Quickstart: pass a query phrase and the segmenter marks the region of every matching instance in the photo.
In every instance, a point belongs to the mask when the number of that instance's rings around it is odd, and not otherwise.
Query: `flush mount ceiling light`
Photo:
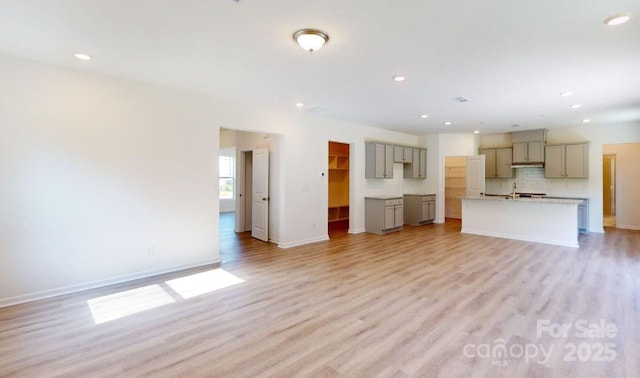
[[[609,26],[616,26],[624,23],[628,21],[629,21],[630,17],[628,14],[618,14],[606,18],[603,22],[605,24]]]
[[[297,31],[293,35],[293,39],[305,50],[311,52],[315,51],[321,48],[324,44],[328,42],[329,36],[325,33],[321,31],[314,29],[302,29]]]
[[[567,97],[572,95],[573,93],[570,91],[563,91],[565,92],[561,92],[560,95],[560,96]]]
[[[584,119],[583,118],[582,123],[588,123],[592,121],[589,119]]]
[[[444,125],[449,126],[451,125],[451,122],[450,121],[446,121],[445,123],[444,121]]]
[[[74,57],[80,60],[84,60],[87,61],[92,59],[93,58],[89,55],[85,53],[76,52],[78,53],[74,53]]]
[[[583,104],[574,104],[570,106],[573,109],[577,109],[583,106],[581,105]]]
[[[397,76],[393,76],[392,79],[397,82],[401,82],[405,81],[406,78],[405,77],[400,75],[395,75]]]
[[[425,119],[429,118],[428,117],[428,115],[427,114],[424,114],[420,115],[420,118]]]
[[[481,133],[480,132],[479,130],[476,130],[472,133],[477,134]]]
[[[296,106],[296,107],[300,108],[304,107],[304,103],[300,102],[299,102],[295,104]]]

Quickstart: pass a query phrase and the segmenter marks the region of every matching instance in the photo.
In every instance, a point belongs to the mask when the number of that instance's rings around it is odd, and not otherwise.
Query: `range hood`
[[[511,165],[511,168],[544,168],[544,162],[533,162],[529,163],[516,163]]]

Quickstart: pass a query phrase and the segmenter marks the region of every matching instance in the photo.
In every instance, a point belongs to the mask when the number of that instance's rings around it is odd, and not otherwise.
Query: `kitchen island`
[[[578,247],[578,205],[583,201],[571,199],[531,198],[512,198],[505,196],[481,196],[479,197],[462,197],[462,233],[474,234],[544,243],[572,247]]]

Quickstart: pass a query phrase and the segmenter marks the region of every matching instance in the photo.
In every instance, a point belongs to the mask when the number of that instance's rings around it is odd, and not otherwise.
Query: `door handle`
[[[266,201],[270,199],[267,197],[266,198],[262,198],[262,201]]]

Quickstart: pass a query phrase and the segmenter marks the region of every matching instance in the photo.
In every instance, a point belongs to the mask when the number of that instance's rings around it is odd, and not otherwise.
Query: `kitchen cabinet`
[[[545,162],[544,142],[540,141],[533,141],[529,142],[521,142],[513,143],[512,160],[514,164],[523,163],[540,163]]]
[[[395,163],[412,163],[413,159],[413,148],[409,147],[401,146],[394,146],[394,159],[393,159]]]
[[[365,143],[365,150],[366,157],[365,164],[365,178],[369,178],[388,179],[393,178],[394,146],[381,143]]]
[[[589,201],[585,199],[582,203],[578,205],[578,228],[579,232],[584,234],[588,233],[589,213],[589,209],[588,205]]]
[[[497,149],[486,149],[480,150],[480,155],[485,155],[485,178],[514,178],[514,171],[511,167],[512,163],[512,148],[499,148]]]
[[[435,194],[405,194],[403,199],[404,207],[404,223],[411,225],[421,225],[431,223],[435,220]]]
[[[547,158],[545,165],[545,178],[588,178],[588,157],[589,143],[576,143],[574,144],[550,145],[545,146],[545,154]]]
[[[372,233],[383,234],[395,231],[399,231],[400,227],[404,224],[403,201],[403,197],[388,197],[383,196],[379,197],[365,197],[365,230]]]
[[[405,178],[422,179],[426,179],[427,175],[427,149],[413,148],[412,151],[413,155],[412,159],[412,163],[404,165],[404,169],[403,176]]]

